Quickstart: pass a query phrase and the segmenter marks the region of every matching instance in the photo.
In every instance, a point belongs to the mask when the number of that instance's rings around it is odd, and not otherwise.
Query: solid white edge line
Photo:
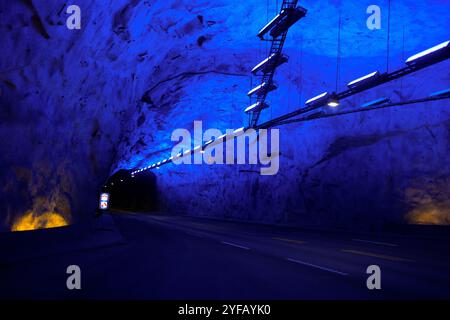
[[[223,244],[229,245],[235,247],[236,247],[247,250],[250,250],[250,248],[243,246],[227,242],[223,241],[220,242]]]
[[[382,242],[372,241],[368,240],[358,239],[352,239],[353,241],[360,242],[375,244],[380,245],[391,246],[396,247],[399,245],[390,243]]]
[[[336,270],[309,263],[294,259],[288,258],[287,259],[287,260],[293,262],[303,265],[319,269],[321,270],[330,272],[338,274],[343,276],[347,276],[349,274],[347,273],[341,272]]]

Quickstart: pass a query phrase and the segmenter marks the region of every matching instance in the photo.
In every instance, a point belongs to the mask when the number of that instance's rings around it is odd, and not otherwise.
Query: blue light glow
[[[304,103],[307,105],[315,103],[318,103],[328,98],[329,94],[328,92],[324,92],[312,98],[311,98]]]
[[[449,49],[450,45],[450,41],[447,41],[428,49],[418,53],[412,56],[406,60],[406,64],[408,64],[415,63],[427,58],[431,55],[434,54],[442,52]]]

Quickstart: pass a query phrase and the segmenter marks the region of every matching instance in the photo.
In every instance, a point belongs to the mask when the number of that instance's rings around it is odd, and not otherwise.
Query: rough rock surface
[[[3,230],[9,229],[15,218],[31,209],[36,212],[57,211],[73,222],[90,215],[97,203],[97,191],[108,175],[119,169],[145,166],[168,156],[173,145],[169,137],[175,128],[192,129],[193,120],[203,120],[203,128],[240,128],[247,120],[242,111],[248,104],[247,92],[256,81],[249,76],[249,69],[266,56],[267,46],[255,37],[257,30],[273,16],[280,1],[185,0],[145,1],[132,0],[76,1],[82,10],[82,30],[67,30],[66,25],[65,1],[51,0],[1,1],[0,20],[2,47],[0,67],[0,220]],[[435,102],[290,125],[281,129],[280,173],[273,177],[262,177],[250,166],[166,166],[157,172],[163,209],[194,214],[299,224],[345,226],[376,225],[388,221],[448,223],[450,202],[450,112],[448,101]],[[280,88],[269,97],[271,108],[265,111],[262,121],[297,108],[308,98],[323,91],[336,89],[336,62],[339,61],[338,89],[342,90],[348,81],[377,69],[386,71],[387,1],[380,1],[383,29],[371,31],[366,28],[366,9],[372,1],[301,1],[309,15],[293,28],[287,39],[285,52],[291,59],[275,76]],[[448,3],[436,0],[422,1],[405,0],[392,3],[389,57],[390,70],[401,67],[405,57],[448,39]],[[354,108],[372,99],[387,95],[395,101],[422,97],[450,86],[449,63],[445,62],[416,74],[345,101],[340,108]]]

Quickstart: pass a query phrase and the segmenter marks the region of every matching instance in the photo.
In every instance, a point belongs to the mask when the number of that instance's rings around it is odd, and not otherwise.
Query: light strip
[[[247,113],[256,108],[259,106],[260,102],[256,102],[256,103],[248,107],[243,111],[246,113]]]
[[[258,96],[259,91],[266,90],[267,90],[267,92],[273,91],[273,90],[277,89],[277,86],[274,84],[273,83],[269,84],[266,82],[265,82],[260,85],[256,87],[249,91],[247,95],[250,96],[254,94],[255,93],[257,93]]]
[[[432,93],[431,95],[430,93],[430,97],[437,97],[450,95],[450,88],[448,89],[446,89]]]
[[[233,131],[234,136],[235,135],[239,135],[243,133],[244,133],[244,129],[246,128],[243,127],[238,129],[237,129]]]
[[[267,32],[275,26],[284,15],[285,14],[285,10],[283,10],[276,16],[259,31],[258,36],[258,37],[262,38]]]
[[[289,28],[293,25],[299,20],[306,15],[307,10],[304,8],[299,6],[299,7],[294,8],[290,8],[286,15],[279,21],[276,26],[274,26],[270,32],[270,37],[271,35],[274,39],[275,38],[279,36],[283,33],[288,31]]]
[[[370,80],[378,78],[380,75],[379,71],[376,71],[369,74],[354,80],[348,83],[347,86],[350,87],[354,86],[362,82],[367,82],[364,80]]]
[[[269,56],[269,57],[265,59],[253,68],[251,72],[254,73],[255,73],[260,69],[276,55],[276,53],[273,53],[273,54]]]
[[[247,113],[251,111],[253,111],[253,109],[259,110],[262,109],[268,108],[268,105],[264,103],[260,102],[256,102],[256,103],[248,107],[243,111],[246,113]]]
[[[364,108],[368,107],[380,105],[385,103],[389,103],[391,102],[389,98],[380,98],[366,103],[360,106]]]
[[[449,47],[450,43],[450,41],[447,41],[428,49],[418,53],[412,56],[406,60],[406,64],[410,64],[414,62],[416,62],[422,58],[433,53],[443,50]]]
[[[247,94],[249,96],[253,95],[254,93],[260,90],[264,87],[266,83],[265,82],[261,84],[249,91]]]
[[[216,143],[216,142],[221,143],[221,140],[225,138],[230,135],[231,136],[238,136],[244,133],[245,131],[245,127],[242,127],[235,130],[230,134],[226,133],[218,137],[214,140],[212,139],[206,142],[205,144],[196,146],[191,150],[187,150],[183,153],[178,153],[175,157],[181,157],[181,156],[190,154],[200,150],[201,154],[202,153],[204,152],[202,148],[209,144]],[[157,164],[150,165],[144,168],[136,170],[130,173],[133,178],[135,174],[154,168],[159,169],[161,165],[165,164],[173,160],[174,156],[172,156],[168,158],[156,163]]]
[[[329,94],[328,92],[324,92],[324,93],[318,95],[308,100],[307,100],[305,104],[310,104],[314,102],[320,101],[321,99],[326,98]]]

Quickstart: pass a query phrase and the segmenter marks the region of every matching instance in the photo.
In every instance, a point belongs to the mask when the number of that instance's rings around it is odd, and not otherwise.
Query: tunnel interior
[[[101,189],[101,193],[109,193],[109,210],[116,210],[136,212],[151,212],[155,213],[159,211],[158,200],[158,194],[156,182],[156,176],[151,172],[141,175],[132,178],[129,170],[119,170],[110,177],[108,179]]]
[[[28,302],[38,300],[40,310],[45,310],[45,299],[52,303],[67,299],[112,301],[112,307],[123,305],[129,317],[130,306],[117,301],[138,299],[146,313],[160,318],[199,319],[233,318],[276,319],[279,311],[289,311],[288,319],[304,310],[298,299],[361,300],[450,299],[450,9],[450,0],[98,0],[0,0],[0,302],[21,299],[26,303],[12,304],[15,310],[37,312]],[[273,307],[273,313],[259,313],[260,307]]]
[[[261,164],[216,165],[202,164],[182,165],[167,164],[158,169],[148,167],[170,157],[177,142],[172,139],[173,130],[183,129],[191,133],[190,149],[205,143],[204,136],[194,134],[195,121],[201,121],[203,131],[214,129],[222,134],[246,126],[249,120],[244,111],[250,103],[247,93],[261,80],[251,74],[252,68],[268,56],[269,45],[257,37],[258,31],[280,11],[281,1],[182,0],[154,1],[123,0],[108,2],[79,0],[77,4],[82,10],[80,28],[68,28],[65,2],[57,0],[3,1],[0,10],[0,28],[3,48],[0,55],[0,231],[10,231],[16,222],[28,213],[37,218],[53,211],[70,224],[89,222],[98,206],[99,191],[111,193],[111,209],[147,211],[310,227],[362,229],[376,229],[388,223],[450,225],[450,113],[447,100],[427,101],[400,107],[351,114],[280,126],[279,169],[275,175],[261,175]],[[311,98],[325,91],[338,92],[345,90],[350,81],[376,70],[387,73],[403,68],[408,57],[448,40],[448,3],[439,0],[415,1],[378,1],[381,12],[380,28],[369,28],[371,1],[304,1],[299,3],[308,13],[289,30],[283,51],[289,60],[277,68],[274,78],[278,88],[268,95],[268,107],[261,112],[260,124],[302,107]],[[356,110],[369,101],[385,97],[398,103],[423,98],[450,86],[450,61],[446,60],[343,100],[337,108],[326,108],[325,113]]]

